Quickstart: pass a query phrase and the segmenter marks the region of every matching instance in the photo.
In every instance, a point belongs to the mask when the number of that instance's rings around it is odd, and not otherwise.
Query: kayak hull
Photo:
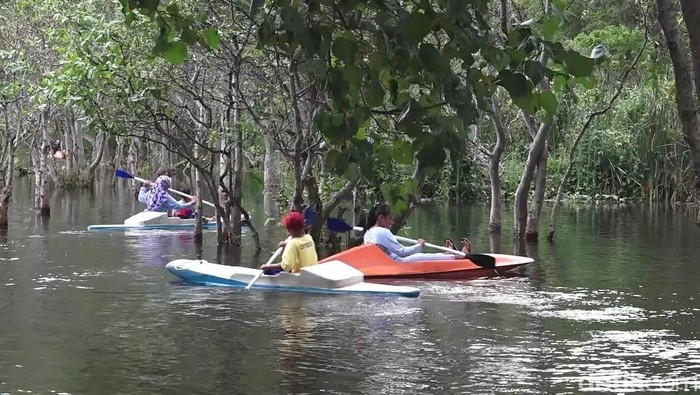
[[[108,224],[100,225],[91,225],[87,227],[87,231],[121,231],[144,230],[185,230],[194,229],[195,227],[194,223],[185,223],[181,224],[165,224],[143,225]],[[216,223],[207,223],[202,225],[203,229],[216,229],[217,225]]]
[[[477,265],[467,259],[460,259],[436,261],[424,261],[404,263],[394,261],[376,245],[371,244],[358,246],[331,256],[321,261],[322,262],[333,260],[341,261],[361,271],[366,278],[403,278],[440,279],[460,279],[495,276],[500,276],[511,270],[534,262],[533,258],[501,254],[486,254],[496,258],[496,267],[492,269],[487,269]]]
[[[177,217],[168,217],[167,213],[161,212],[142,211],[126,219],[123,224],[111,224],[91,225],[87,227],[87,231],[121,231],[144,230],[191,230],[195,229],[196,219],[184,219]],[[203,229],[216,229],[218,225],[216,221],[208,222],[202,224]]]
[[[364,277],[361,272],[339,261],[330,261],[325,263],[303,268],[300,273],[290,273],[284,272],[274,275],[263,275],[253,284],[252,289],[261,289],[330,294],[348,294],[391,295],[409,297],[418,297],[420,292],[417,288],[402,286],[397,286],[364,282]],[[193,284],[239,288],[244,288],[261,271],[257,269],[216,264],[201,260],[194,260],[180,259],[169,262],[166,267],[171,273],[189,283]]]

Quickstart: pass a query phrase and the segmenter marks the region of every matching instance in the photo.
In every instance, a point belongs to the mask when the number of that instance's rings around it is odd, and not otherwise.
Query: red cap
[[[296,230],[300,229],[304,229],[304,221],[303,217],[300,213],[292,211],[286,216],[282,220],[282,224],[288,229],[292,229]]]

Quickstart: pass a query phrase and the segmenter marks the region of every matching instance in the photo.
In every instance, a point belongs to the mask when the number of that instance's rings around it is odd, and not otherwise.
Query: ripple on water
[[[686,390],[700,390],[700,340],[681,339],[676,333],[668,330],[640,330],[630,331],[608,330],[606,331],[591,331],[589,339],[580,341],[564,340],[558,341],[557,348],[567,350],[567,353],[558,353],[555,360],[556,364],[551,370],[551,381],[555,384],[563,383],[576,385],[579,390],[600,392],[605,391],[623,392],[638,391],[644,392],[659,391],[676,392]]]
[[[57,289],[63,286],[67,286],[79,289],[87,290],[94,289],[92,286],[86,285],[92,277],[101,277],[105,275],[105,273],[101,271],[95,271],[90,270],[83,272],[74,272],[70,274],[64,274],[66,275],[48,273],[43,276],[35,278],[34,282],[40,286],[32,288],[36,290]]]

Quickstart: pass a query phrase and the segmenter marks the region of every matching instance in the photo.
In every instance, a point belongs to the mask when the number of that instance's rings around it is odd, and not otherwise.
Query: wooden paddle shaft
[[[245,290],[249,290],[260,277],[264,274],[264,270],[260,270],[260,272],[246,285]],[[271,264],[283,250],[285,246],[282,246],[277,249],[266,263],[266,265]],[[286,239],[286,243],[290,241],[292,237],[290,236]]]

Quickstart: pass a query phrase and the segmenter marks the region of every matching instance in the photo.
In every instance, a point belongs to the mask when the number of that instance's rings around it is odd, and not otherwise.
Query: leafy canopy
[[[505,38],[492,29],[488,20],[489,0],[251,0],[249,16],[258,27],[258,46],[282,52],[291,69],[316,80],[327,96],[327,104],[315,117],[315,128],[322,133],[330,148],[327,158],[327,168],[350,177],[360,175],[371,178],[375,161],[417,162],[419,167],[428,171],[442,167],[448,149],[458,154],[463,150],[467,127],[476,123],[479,111],[487,108],[491,96],[499,86],[506,89],[517,106],[533,115],[541,110],[544,116],[552,117],[558,105],[554,94],[541,83],[558,79],[555,88],[591,75],[595,61],[554,41],[565,3],[559,0],[555,1],[552,15],[512,28]],[[175,0],[165,5],[159,0],[121,0],[127,19],[136,10],[152,17],[161,27],[153,50],[175,64],[183,62],[187,55],[187,45],[200,44],[216,49],[219,40],[214,27],[208,26],[202,16],[192,17],[180,12]],[[541,53],[546,53],[547,62],[539,62]],[[407,182],[405,188],[410,189],[416,186]],[[395,142],[387,148],[387,140]]]

